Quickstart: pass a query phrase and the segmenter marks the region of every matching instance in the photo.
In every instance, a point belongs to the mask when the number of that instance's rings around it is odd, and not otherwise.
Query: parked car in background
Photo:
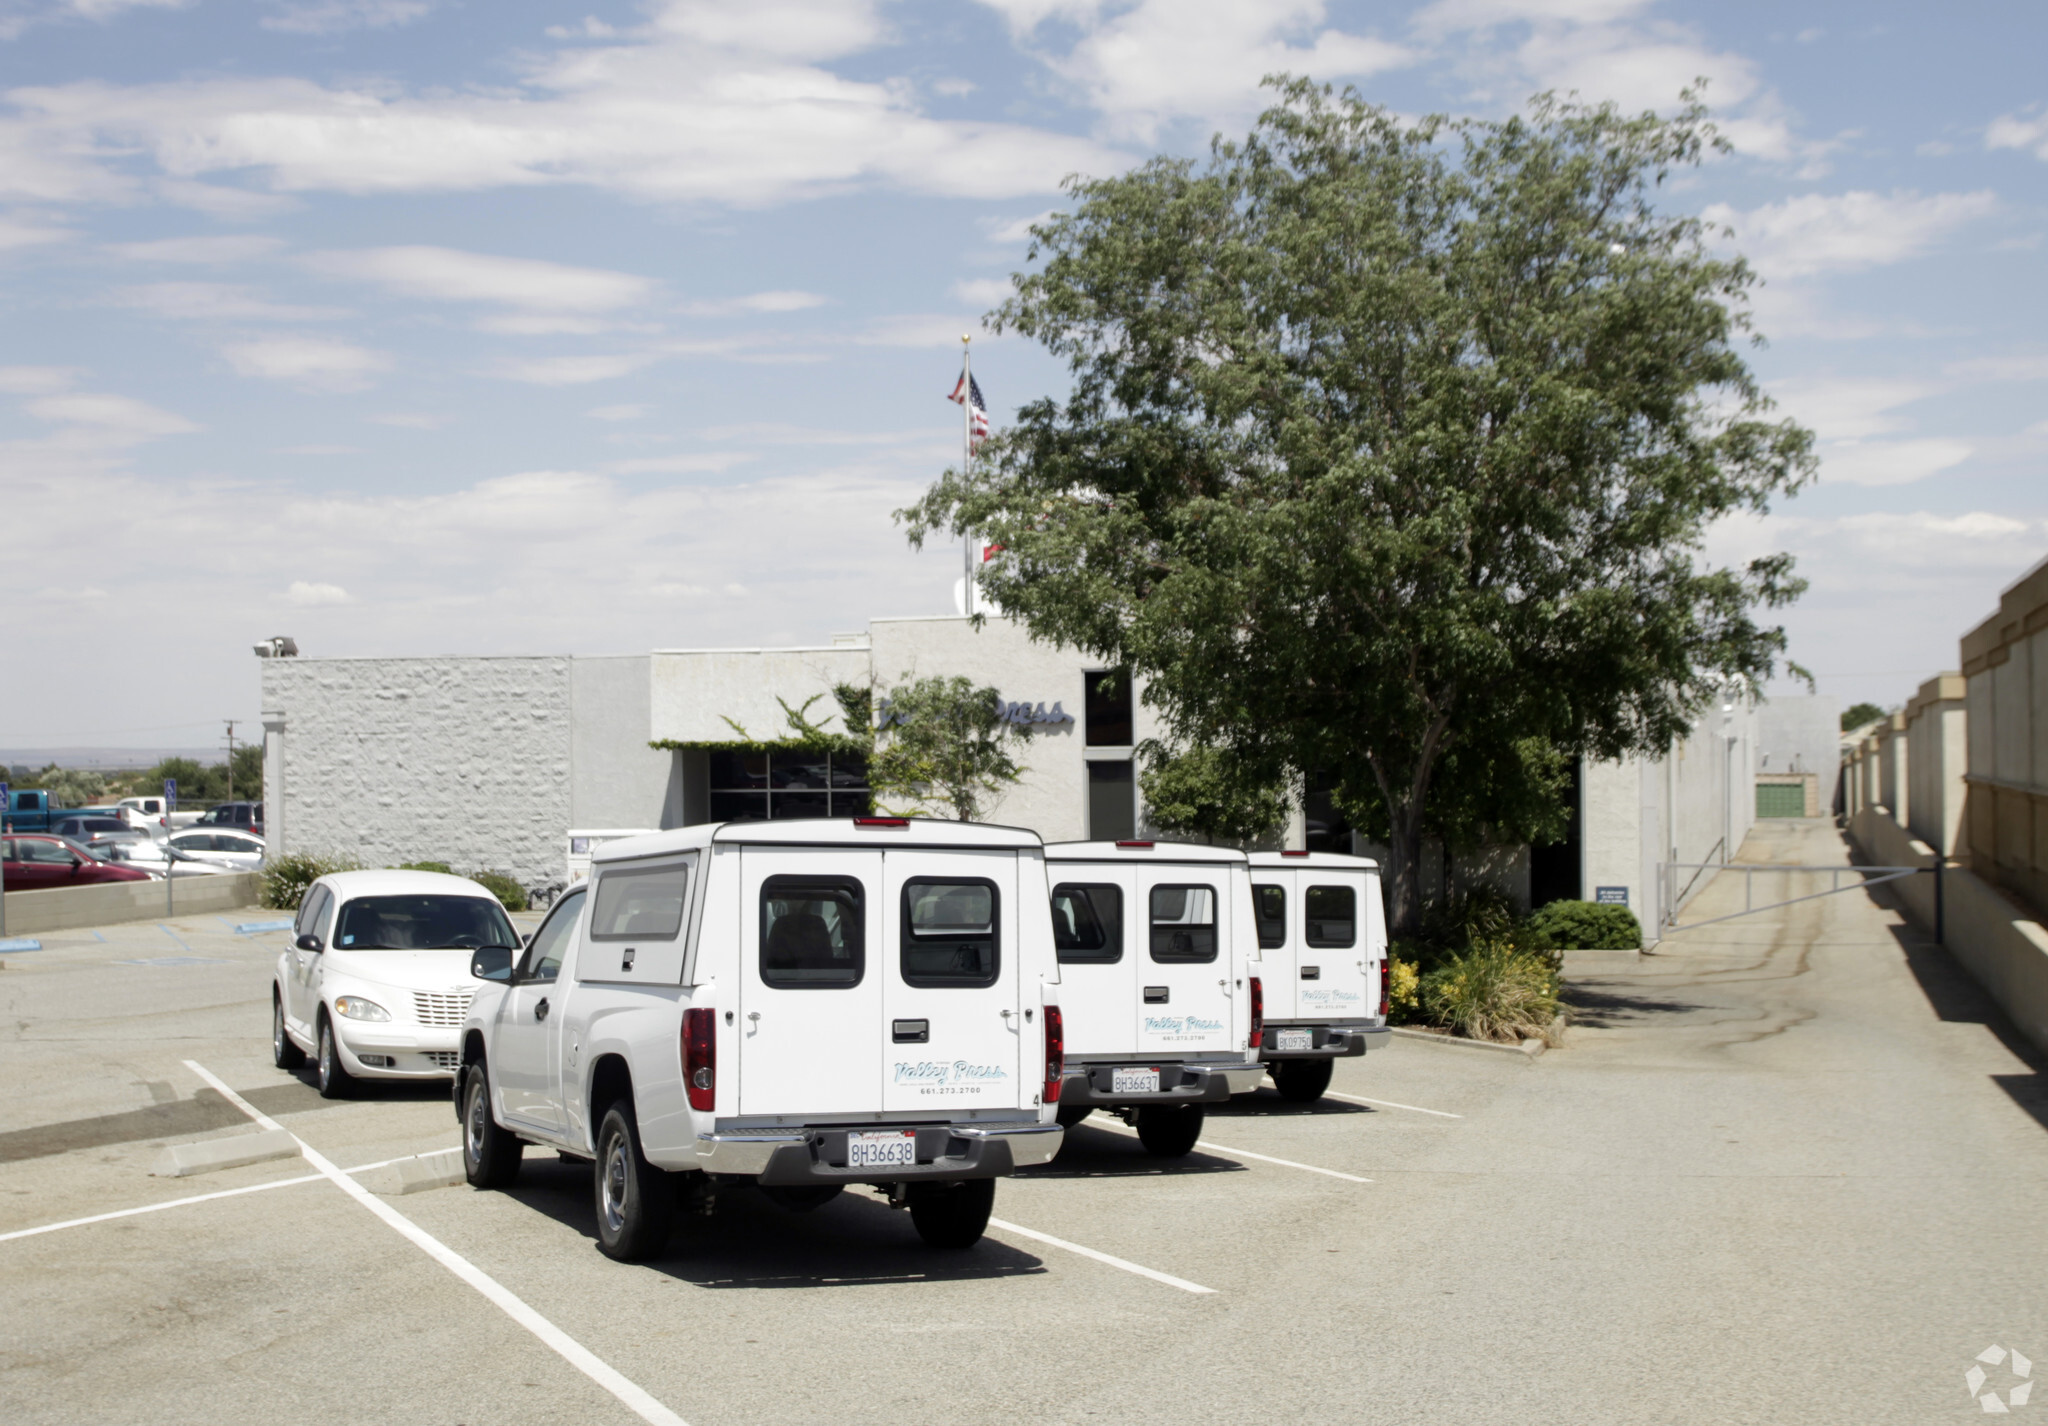
[[[211,827],[224,826],[240,828],[261,835],[263,828],[263,804],[259,802],[237,801],[220,804],[199,816],[191,825]]]
[[[262,869],[267,850],[266,844],[262,837],[246,832],[224,828],[192,829],[171,833],[167,846],[190,860],[215,864],[234,871],[253,871]]]
[[[0,869],[8,892],[155,879],[148,870],[101,859],[81,844],[50,834],[17,834],[0,837]]]
[[[0,830],[26,832],[46,832],[51,830],[52,818],[63,815],[62,809],[53,808],[48,791],[33,789],[16,789],[9,792],[3,818],[4,826]]]
[[[97,854],[114,846],[150,839],[147,830],[134,828],[122,817],[105,813],[68,812],[53,819],[50,829],[54,834],[85,845]]]
[[[131,797],[121,799],[116,810],[133,826],[149,830],[160,839],[167,834],[171,826],[170,818],[163,797]]]
[[[218,859],[202,858],[136,833],[134,840],[109,847],[106,854],[112,861],[139,866],[157,876],[170,876],[180,879],[191,877],[230,874],[243,869],[228,865]]]
[[[433,872],[386,870],[335,873],[319,878],[306,890],[294,926],[294,941],[276,961],[273,989],[273,1055],[279,1069],[297,1069],[313,1054],[319,1091],[326,1098],[345,1097],[359,1079],[447,1079],[460,1064],[459,1042],[475,984],[470,977],[471,957],[479,948],[494,947],[507,958],[521,942],[495,895],[473,880]]]

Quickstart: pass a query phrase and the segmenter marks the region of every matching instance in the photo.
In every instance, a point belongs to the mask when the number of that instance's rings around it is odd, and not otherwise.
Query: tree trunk
[[[1405,799],[1390,809],[1389,875],[1386,885],[1388,900],[1387,911],[1390,937],[1411,939],[1418,930],[1421,910],[1422,838],[1421,806],[1417,800]]]

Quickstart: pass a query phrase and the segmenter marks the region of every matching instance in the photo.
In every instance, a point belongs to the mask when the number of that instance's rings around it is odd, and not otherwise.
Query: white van
[[[1260,1031],[1260,976],[1247,857],[1227,848],[1139,840],[1050,844],[1044,849],[1060,968],[1066,1070],[1057,1113],[1061,1124],[1075,1125],[1097,1108],[1115,1112],[1135,1128],[1147,1149],[1162,1156],[1184,1156],[1199,1138],[1207,1105],[1256,1088],[1265,1074],[1257,1055]]]
[[[1372,859],[1324,852],[1286,851],[1251,854],[1251,885],[1264,978],[1265,1033],[1259,1053],[1282,1096],[1296,1102],[1314,1102],[1328,1089],[1335,1059],[1362,1055],[1389,1042],[1387,991],[1387,939],[1380,874]]]
[[[994,1178],[1054,1157],[1062,1135],[1052,1108],[1061,1077],[1062,1030],[1040,839],[1029,831],[941,821],[867,817],[690,826],[595,847],[591,881],[568,889],[520,955],[480,954],[456,1094],[468,1180],[482,1188],[511,1182],[525,1142],[592,1160],[599,1247],[621,1261],[651,1257],[666,1241],[679,1197],[705,1212],[722,1186],[752,1185],[788,1209],[814,1209],[853,1183],[882,1189],[933,1246],[965,1247],[980,1239],[992,1206]]]

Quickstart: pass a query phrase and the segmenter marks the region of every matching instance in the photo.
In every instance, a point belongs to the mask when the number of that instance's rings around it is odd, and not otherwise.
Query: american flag
[[[956,403],[966,403],[969,413],[971,436],[969,446],[970,454],[989,433],[990,425],[983,397],[977,382],[968,373],[964,372],[948,399]]]

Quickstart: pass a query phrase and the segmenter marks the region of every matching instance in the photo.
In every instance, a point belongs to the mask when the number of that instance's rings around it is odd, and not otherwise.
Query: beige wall
[[[843,731],[843,720],[831,689],[840,682],[865,687],[868,682],[868,650],[862,643],[808,648],[657,651],[650,656],[649,738],[682,742],[720,742],[745,737],[768,742],[788,735],[787,719],[777,695],[798,709],[815,696],[806,717],[832,731]],[[745,734],[736,733],[727,718],[747,729]]]

